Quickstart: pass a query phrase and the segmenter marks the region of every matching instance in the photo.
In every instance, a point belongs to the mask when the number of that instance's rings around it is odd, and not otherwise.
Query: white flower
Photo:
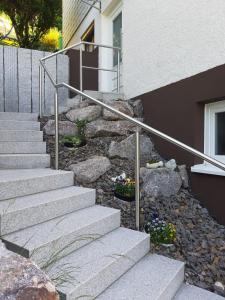
[[[111,178],[112,182],[116,182],[118,180],[122,180],[126,179],[126,175],[125,172],[120,175],[116,177]]]

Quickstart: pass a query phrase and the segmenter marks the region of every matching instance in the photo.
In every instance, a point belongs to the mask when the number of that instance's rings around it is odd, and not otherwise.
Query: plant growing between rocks
[[[86,120],[81,120],[77,119],[75,123],[78,131],[77,135],[66,135],[62,138],[61,142],[64,146],[72,148],[82,147],[82,146],[86,145],[86,137],[85,133],[87,122]]]
[[[150,221],[145,225],[145,231],[150,234],[151,241],[155,244],[157,245],[161,244],[168,245],[173,244],[176,239],[176,231],[175,226],[171,223],[167,223],[163,220],[161,220],[157,214],[153,214]]]
[[[79,119],[75,121],[76,127],[77,125],[78,133],[78,137],[84,142],[86,142],[86,136],[85,132],[86,130],[86,126],[88,122],[87,120],[79,120]]]

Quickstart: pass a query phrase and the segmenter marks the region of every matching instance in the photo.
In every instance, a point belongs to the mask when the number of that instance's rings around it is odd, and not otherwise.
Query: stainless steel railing
[[[95,43],[85,42],[81,41],[83,42],[78,43],[54,53],[49,55],[45,57],[40,60],[39,75],[39,89],[40,87],[39,96],[40,114],[42,117],[43,105],[42,86],[43,78],[43,67],[53,85],[58,84],[56,83],[47,69],[48,68],[44,68],[45,62],[47,60],[60,54],[62,54],[72,49],[79,49],[80,55],[80,62],[79,66],[80,76],[80,91],[84,92],[83,91],[83,70],[86,69],[99,71],[116,73],[117,84],[117,88],[116,89],[118,94],[120,91],[120,78],[121,74],[120,69],[120,63],[122,55],[121,49],[118,47]],[[97,48],[102,48],[109,49],[113,51],[113,54],[116,53],[118,62],[116,68],[110,68],[112,69],[101,67],[93,67],[87,66],[83,64],[83,46],[86,45],[90,45]]]
[[[55,168],[58,169],[59,157],[59,138],[58,105],[58,90],[61,88],[66,88],[71,91],[81,96],[90,100],[113,113],[137,126],[136,135],[136,149],[135,172],[135,179],[136,213],[136,227],[138,231],[140,227],[140,184],[139,180],[140,176],[140,135],[139,131],[142,129],[165,140],[178,147],[185,150],[195,156],[200,158],[209,163],[225,171],[225,165],[219,161],[189,146],[150,126],[123,113],[119,111],[105,103],[90,96],[64,82],[60,83],[56,83],[51,76],[46,67],[44,63],[45,60],[53,56],[63,52],[64,51],[60,51],[46,57],[41,60],[40,73],[41,75],[43,68],[55,88],[55,99],[54,103],[55,111]],[[42,77],[40,74],[40,81]],[[40,110],[42,105],[40,103]],[[41,94],[40,99],[41,101]],[[41,116],[41,110],[40,113]]]

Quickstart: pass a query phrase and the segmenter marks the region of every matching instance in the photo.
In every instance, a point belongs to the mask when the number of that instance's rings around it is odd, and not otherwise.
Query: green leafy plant
[[[126,197],[130,197],[130,198],[135,196],[135,183],[131,182],[133,183],[128,183],[124,184],[118,183],[115,184],[115,189],[114,189],[116,193]]]
[[[160,219],[157,214],[153,214],[150,221],[145,225],[145,231],[150,234],[151,241],[155,244],[157,245],[162,244],[173,244],[176,239],[176,230],[175,226],[171,223],[168,223],[168,224],[163,220]]]
[[[61,143],[68,147],[79,147],[82,143],[82,141],[80,137],[78,136],[67,135],[66,137],[65,135],[61,141]]]
[[[86,140],[86,136],[85,134],[86,128],[87,122],[88,124],[87,120],[79,120],[78,118],[75,122],[76,126],[78,130],[78,136],[84,143]]]

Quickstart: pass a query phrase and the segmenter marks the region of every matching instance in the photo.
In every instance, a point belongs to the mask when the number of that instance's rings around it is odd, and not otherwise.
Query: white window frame
[[[215,134],[216,118],[216,113],[223,112],[225,112],[225,100],[220,100],[222,101],[206,104],[205,107],[204,130],[204,153],[224,163],[225,163],[225,155],[216,155],[215,150],[215,144],[216,138]],[[204,164],[199,164],[192,167],[191,171],[195,173],[199,173],[215,175],[221,176],[225,176],[225,171],[222,170],[214,166],[207,162],[202,163]]]
[[[204,145],[204,149],[205,153],[220,161],[225,163],[225,155],[216,155],[215,150],[216,137],[215,136],[216,117],[216,113],[223,112],[225,112],[225,100],[217,102],[208,104],[205,105],[205,120]]]

